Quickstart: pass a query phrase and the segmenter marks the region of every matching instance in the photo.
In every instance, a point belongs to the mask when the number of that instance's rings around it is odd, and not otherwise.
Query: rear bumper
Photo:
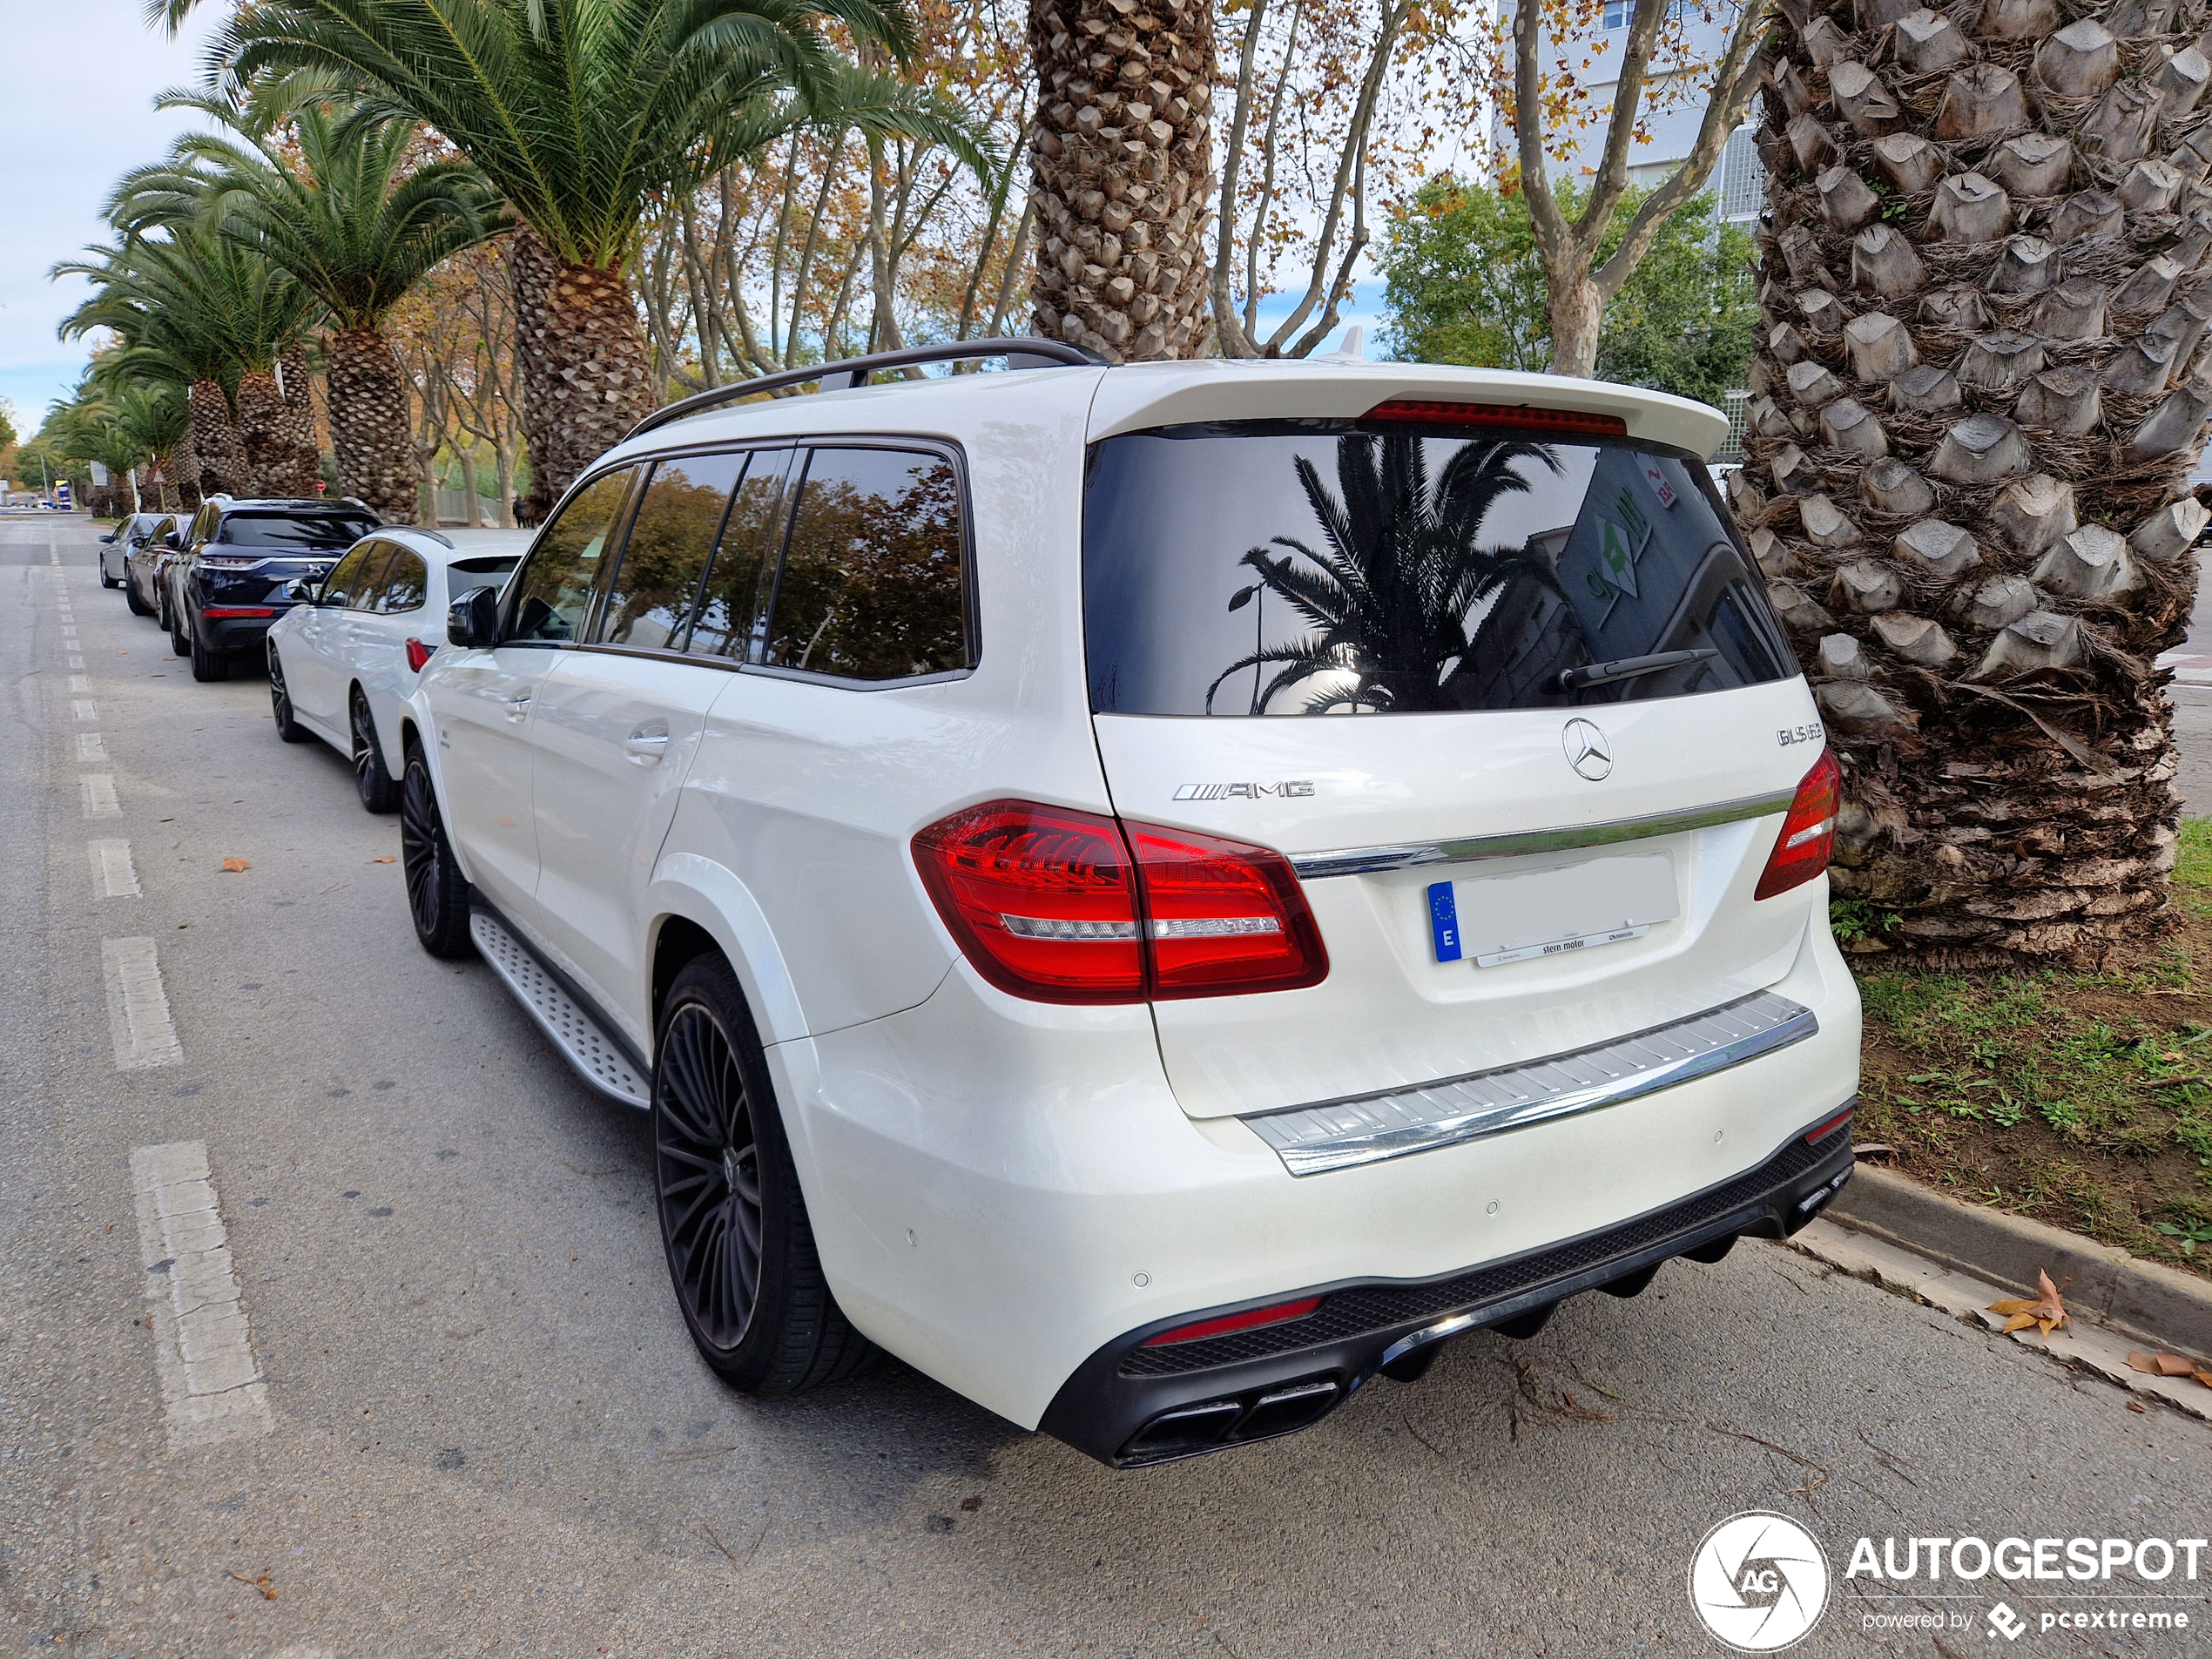
[[[1284,1291],[1269,1302],[1320,1298],[1312,1313],[1286,1323],[1157,1348],[1144,1345],[1163,1331],[1241,1309],[1202,1310],[1138,1328],[1101,1347],[1070,1376],[1045,1413],[1039,1427],[1112,1467],[1143,1467],[1270,1438],[1311,1426],[1351,1396],[1386,1362],[1422,1345],[1537,1312],[1584,1290],[1613,1285],[1634,1294],[1661,1262],[1695,1252],[1714,1260],[1738,1236],[1787,1237],[1817,1215],[1848,1180],[1853,1158],[1848,1124],[1813,1142],[1802,1132],[1750,1172],[1604,1229],[1461,1271],[1422,1280],[1359,1280]]]
[[[226,607],[212,607],[217,615],[202,609],[195,616],[197,641],[212,649],[225,651],[239,651],[259,649],[273,623],[288,607],[249,607],[270,611],[268,615],[242,617],[225,617],[219,613]]]

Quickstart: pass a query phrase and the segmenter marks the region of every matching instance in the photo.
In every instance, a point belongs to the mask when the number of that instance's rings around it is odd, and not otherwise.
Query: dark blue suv
[[[320,581],[352,543],[382,523],[375,514],[358,501],[237,499],[219,495],[208,498],[191,522],[182,552],[169,571],[171,640],[179,657],[190,657],[193,679],[207,682],[228,678],[233,653],[252,651],[258,659],[272,621],[295,604],[289,592],[295,580]]]

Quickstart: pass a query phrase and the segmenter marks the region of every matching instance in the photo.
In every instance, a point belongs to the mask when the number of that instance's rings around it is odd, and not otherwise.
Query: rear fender
[[[739,979],[764,1045],[769,1048],[807,1035],[806,1020],[793,979],[759,905],[740,878],[725,867],[693,853],[675,853],[662,858],[645,897],[652,933],[644,958],[649,974],[660,933],[669,921],[678,918],[692,922],[713,939]],[[637,1007],[650,1007],[651,982],[640,988]]]

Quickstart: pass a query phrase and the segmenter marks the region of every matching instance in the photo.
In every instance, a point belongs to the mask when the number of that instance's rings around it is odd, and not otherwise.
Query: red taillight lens
[[[1824,1121],[1807,1132],[1804,1137],[1808,1143],[1817,1143],[1851,1123],[1856,1108],[1846,1108],[1830,1119]]]
[[[1828,867],[1832,853],[1835,820],[1840,800],[1840,769],[1831,752],[1824,748],[1820,758],[1801,783],[1756,889],[1754,900],[1764,900],[1790,890],[1817,877]]]
[[[405,655],[408,668],[412,671],[419,673],[428,663],[435,648],[418,639],[409,637],[405,642]]]
[[[1399,421],[1444,425],[1510,426],[1599,435],[1627,435],[1627,422],[1620,416],[1554,408],[1404,399],[1393,399],[1373,407],[1364,418],[1372,421]]]
[[[270,617],[276,614],[273,607],[207,606],[200,612],[203,617],[208,619],[224,619]]]
[[[913,845],[918,869],[942,918],[978,972],[1001,989],[1035,1000],[1067,1003],[1130,1002],[1144,999],[1144,973],[1134,874],[1118,826],[1113,819],[1017,801],[997,801],[958,813],[918,833]]]
[[[1327,974],[1326,955],[1293,871],[1282,855],[1270,849],[1184,831],[1133,823],[1124,826],[1138,865],[1153,969],[1153,995],[1167,999],[1302,988],[1319,982]]]
[[[1174,1345],[1233,1332],[1279,1324],[1305,1317],[1319,1306],[1322,1298],[1312,1297],[1179,1326],[1150,1338],[1142,1345],[1147,1347]]]
[[[1002,800],[965,810],[920,832],[913,845],[918,870],[940,914],[976,970],[999,988],[1035,1000],[1070,1003],[1130,1002],[1294,988],[1320,982],[1329,966],[1318,933],[1288,861],[1269,848],[1022,801]]]

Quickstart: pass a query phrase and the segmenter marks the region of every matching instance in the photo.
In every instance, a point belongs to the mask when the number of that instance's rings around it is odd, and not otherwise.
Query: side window
[[[605,561],[602,557],[616,529],[634,475],[634,469],[622,469],[598,477],[577,492],[541,534],[510,583],[509,622],[502,635],[508,640],[561,642],[572,639],[582,624]]]
[[[420,609],[425,602],[428,590],[427,565],[420,555],[404,548],[396,548],[391,561],[381,577],[381,590],[374,608],[381,613],[397,613]]]
[[[347,609],[357,611],[372,611],[381,609],[381,598],[400,550],[391,543],[374,543],[361,576],[351,587],[347,602]]]
[[[598,637],[603,643],[651,649],[681,650],[730,497],[746,459],[742,452],[673,458],[657,462],[644,490],[604,608]]]
[[[380,554],[385,544],[378,542],[364,542],[352,549],[341,557],[325,582],[323,592],[325,604],[346,604],[359,584],[370,556]]]
[[[893,449],[819,448],[810,454],[776,588],[765,660],[772,664],[863,680],[887,680],[970,667],[958,477],[950,462],[936,455]]]
[[[733,498],[703,592],[699,614],[687,645],[691,653],[750,659],[753,631],[760,604],[760,579],[764,562],[772,562],[785,524],[785,482],[793,454],[790,449],[754,450]]]

